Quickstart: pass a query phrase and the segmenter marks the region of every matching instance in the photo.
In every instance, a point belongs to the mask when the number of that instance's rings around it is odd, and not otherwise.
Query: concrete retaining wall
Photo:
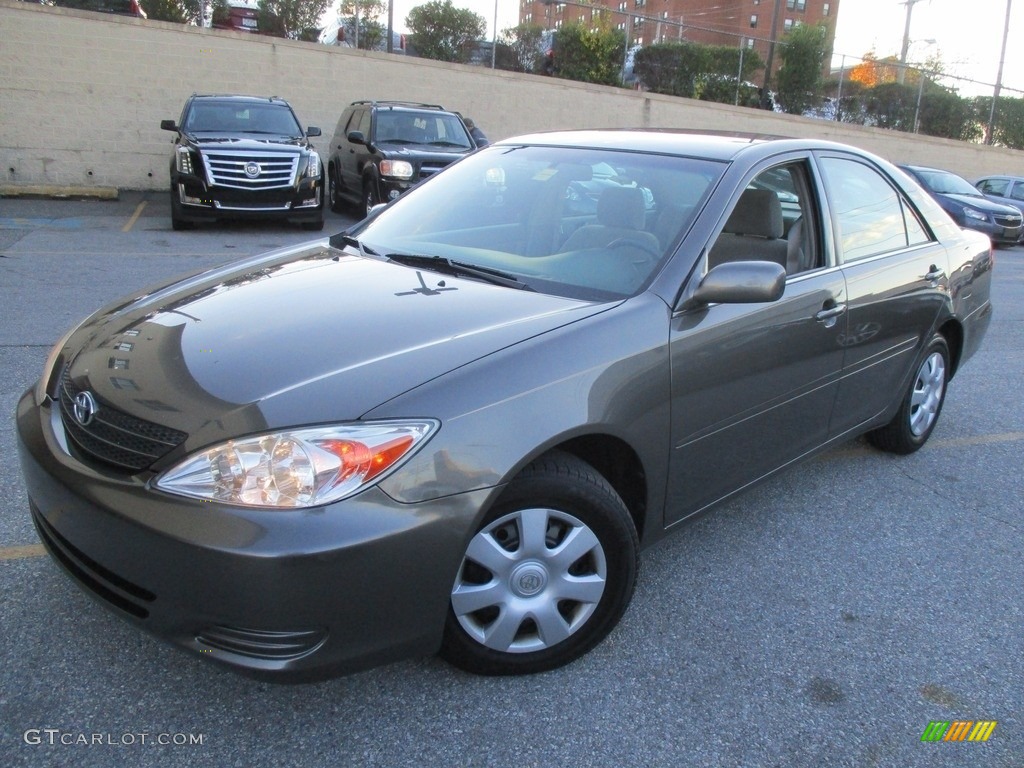
[[[946,167],[970,178],[990,172],[1024,173],[1024,152],[995,148],[599,86],[432,61],[64,9],[44,8],[30,2],[0,1],[0,189],[48,187],[158,189],[166,186],[172,134],[159,130],[161,118],[178,118],[185,98],[193,92],[275,95],[288,99],[305,125],[317,125],[327,134],[314,142],[324,158],[338,117],[347,103],[357,99],[397,99],[438,103],[474,118],[492,140],[535,130],[580,127],[678,127],[826,138],[854,144],[896,161]]]

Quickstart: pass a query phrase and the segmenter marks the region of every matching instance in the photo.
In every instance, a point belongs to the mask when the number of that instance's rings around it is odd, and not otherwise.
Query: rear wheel
[[[899,454],[908,454],[920,449],[928,439],[936,424],[944,402],[950,367],[948,345],[942,335],[936,334],[929,343],[923,361],[905,393],[899,410],[891,422],[867,435],[869,441],[880,449]]]
[[[441,655],[452,664],[473,673],[495,675],[535,673],[559,667],[583,655],[604,638],[619,621],[633,594],[638,564],[638,539],[629,511],[609,483],[588,464],[569,454],[553,453],[532,463],[511,483],[468,544],[453,587]]]

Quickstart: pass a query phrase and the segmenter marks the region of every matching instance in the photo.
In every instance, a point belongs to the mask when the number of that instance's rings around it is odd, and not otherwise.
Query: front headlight
[[[399,466],[437,429],[437,421],[363,423],[283,431],[229,441],[209,448],[184,460],[161,476],[155,483],[156,487],[168,493],[211,501],[250,506],[281,508],[303,508],[332,503],[357,492]]]
[[[406,180],[411,179],[413,175],[413,165],[407,161],[399,160],[382,160],[380,163],[380,171],[383,176]]]
[[[969,207],[964,207],[963,211],[965,216],[972,219],[985,222],[988,222],[988,217],[985,213]]]
[[[312,150],[309,154],[304,174],[303,173],[304,178],[308,178],[315,179],[320,177],[321,173],[321,167],[319,155]]]
[[[192,154],[186,146],[178,146],[176,149],[176,168],[179,173],[190,175],[194,174],[192,158]]]

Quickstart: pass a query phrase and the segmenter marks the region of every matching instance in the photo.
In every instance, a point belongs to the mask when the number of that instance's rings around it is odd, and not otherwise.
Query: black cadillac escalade
[[[310,231],[323,229],[323,170],[319,156],[310,145],[309,138],[321,135],[320,128],[312,127],[303,130],[290,105],[284,99],[229,95],[192,95],[185,104],[179,122],[162,120],[161,129],[177,132],[170,168],[171,223],[175,230],[189,228],[199,221],[230,218],[281,218],[297,222]]]

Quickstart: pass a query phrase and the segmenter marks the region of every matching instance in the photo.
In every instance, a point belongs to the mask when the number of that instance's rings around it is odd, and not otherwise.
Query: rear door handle
[[[935,265],[931,265],[930,270],[924,277],[925,280],[929,282],[936,282],[945,277],[945,272]]]

